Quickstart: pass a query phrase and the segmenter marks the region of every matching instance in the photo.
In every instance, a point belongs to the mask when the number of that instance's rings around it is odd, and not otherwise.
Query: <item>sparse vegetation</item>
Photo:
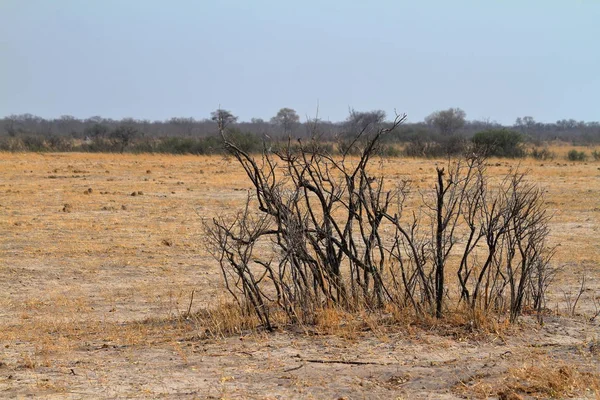
[[[526,398],[543,399],[558,399],[578,397],[583,395],[583,398],[596,398],[600,390],[600,374],[589,370],[582,370],[576,366],[562,362],[557,364],[551,360],[542,357],[534,363],[530,359],[521,367],[510,368],[500,382],[487,379],[485,375],[473,376],[465,382],[461,381],[453,390],[458,394],[467,395],[472,398],[478,398],[485,399],[493,396],[505,400],[517,400]]]
[[[522,146],[524,140],[522,135],[520,133],[504,129],[500,130],[489,130],[480,132],[475,134],[472,139],[475,146],[475,150],[479,153],[489,156],[506,157],[515,158],[524,156],[525,152]]]
[[[420,138],[416,138],[407,143],[404,149],[404,154],[409,157],[443,158],[450,157],[459,157],[465,155],[471,147],[469,142],[466,138],[459,135],[453,135],[451,136],[443,136],[433,137],[432,140],[427,141]]]
[[[574,149],[569,151],[567,155],[567,159],[570,161],[583,161],[587,160],[587,155],[586,153],[582,151],[578,151]]]
[[[5,218],[0,218],[1,278],[6,296],[0,297],[0,338],[3,347],[0,359],[0,389],[6,397],[53,397],[74,396],[153,397],[202,396],[251,398],[267,391],[287,397],[352,397],[358,394],[373,398],[411,397],[415,392],[438,396],[462,387],[455,395],[476,398],[488,384],[490,397],[512,391],[525,398],[529,395],[517,389],[536,386],[544,394],[555,379],[538,379],[530,373],[513,379],[524,366],[544,367],[550,376],[564,366],[572,371],[575,383],[564,395],[594,398],[595,386],[582,383],[598,374],[598,339],[590,322],[597,323],[597,278],[600,255],[596,252],[597,198],[588,194],[600,189],[596,180],[598,164],[541,163],[531,158],[519,160],[526,182],[537,182],[545,188],[544,200],[550,211],[561,210],[549,223],[549,245],[560,243],[551,266],[564,266],[548,290],[542,327],[530,315],[536,311],[526,307],[519,324],[509,324],[509,318],[495,312],[474,314],[464,303],[455,304],[457,252],[451,252],[447,267],[451,280],[443,319],[427,314],[416,316],[412,309],[391,303],[380,309],[325,307],[315,310],[313,323],[292,325],[284,312],[271,314],[276,333],[266,335],[256,314],[244,312],[225,294],[217,264],[205,250],[200,217],[210,218],[244,206],[250,183],[233,157],[154,154],[126,154],[71,153],[67,154],[0,154],[0,208]],[[368,169],[370,176],[383,176],[384,187],[393,190],[397,183],[407,180],[414,196],[407,199],[405,211],[418,210],[422,195],[434,194],[436,166],[448,168],[446,161],[417,158],[382,159],[375,155]],[[493,189],[505,176],[513,160],[487,160],[486,171]],[[576,316],[571,316],[563,292],[578,293],[583,270],[588,271],[586,289],[577,304]],[[562,160],[571,147],[554,145],[548,148]],[[335,152],[331,142],[322,151]],[[292,142],[296,155],[301,144]],[[359,160],[350,155],[348,164]],[[71,212],[61,211],[69,203]]]
[[[555,153],[551,151],[546,147],[538,148],[539,147],[534,147],[531,151],[531,155],[534,159],[542,161],[552,160],[556,157]]]
[[[216,110],[207,119],[199,120],[189,117],[177,117],[162,121],[150,121],[125,118],[119,121],[96,116],[82,120],[69,115],[47,120],[30,114],[12,115],[0,119],[0,151],[65,152],[69,151],[192,154],[225,154],[218,133],[219,122],[224,124],[260,147],[250,151],[259,154],[264,138],[273,146],[280,146],[290,138],[305,140],[315,128],[319,131],[321,141],[332,145],[342,152],[347,138],[351,138],[365,122],[386,127],[392,122],[385,120],[386,114],[382,110],[364,111],[351,110],[352,115],[344,121],[336,122],[324,121],[318,118],[301,121],[295,110],[286,106],[268,121],[254,117],[248,122],[240,121],[231,111],[222,109]],[[574,145],[589,145],[600,142],[600,125],[596,122],[558,121],[552,124],[543,124],[530,117],[519,118],[511,127],[488,121],[467,121],[465,112],[456,107],[433,113],[422,122],[407,123],[382,139],[383,153],[392,156],[402,155],[397,149],[403,146],[405,154],[411,157],[424,157],[433,158],[462,154],[471,147],[470,143],[476,134],[483,132],[495,132],[493,138],[487,137],[478,139],[483,147],[501,157],[523,157],[521,143],[527,142],[539,146],[557,140]],[[513,138],[519,141],[518,149],[514,147]],[[538,156],[546,157],[542,149]],[[537,147],[532,155],[536,157]]]

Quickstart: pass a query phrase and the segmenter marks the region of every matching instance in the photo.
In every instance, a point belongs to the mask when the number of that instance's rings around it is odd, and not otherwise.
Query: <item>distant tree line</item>
[[[351,110],[345,121],[332,122],[316,118],[302,121],[294,109],[286,107],[281,109],[268,121],[255,117],[248,121],[240,121],[232,112],[222,109],[215,110],[205,119],[195,119],[191,117],[177,117],[162,121],[153,121],[128,118],[117,120],[98,116],[82,119],[67,115],[52,119],[45,119],[31,114],[11,115],[0,119],[0,151],[52,151],[151,152],[203,154],[219,153],[224,151],[217,134],[221,125],[238,138],[248,151],[260,151],[265,142],[306,140],[317,135],[322,142],[337,143],[335,149],[343,152],[349,138],[354,138],[369,130],[379,129],[390,124],[382,110],[366,111]],[[394,144],[403,144],[405,154],[411,156],[436,156],[462,152],[466,144],[477,142],[496,155],[519,156],[519,152],[505,146],[528,142],[538,145],[550,140],[560,140],[577,144],[600,144],[600,122],[589,122],[570,120],[560,120],[554,123],[538,123],[531,116],[519,117],[512,126],[505,126],[493,121],[467,120],[465,112],[458,107],[432,113],[421,122],[407,123],[383,139],[384,151],[391,155],[395,153]]]

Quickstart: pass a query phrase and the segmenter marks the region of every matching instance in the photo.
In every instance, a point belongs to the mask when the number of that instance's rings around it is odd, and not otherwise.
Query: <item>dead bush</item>
[[[254,189],[243,208],[234,215],[219,216],[204,222],[209,249],[219,263],[226,287],[241,309],[253,312],[267,329],[273,329],[272,313],[283,312],[291,322],[314,323],[317,310],[333,307],[349,312],[382,310],[387,304],[410,309],[416,314],[443,318],[450,304],[465,305],[475,316],[491,312],[507,313],[514,322],[525,307],[542,310],[544,295],[554,273],[549,263],[553,253],[546,243],[549,215],[545,209],[542,190],[526,180],[526,175],[518,171],[510,172],[500,184],[492,185],[487,178],[484,157],[474,154],[462,159],[449,159],[446,166],[436,166],[435,185],[430,191],[413,191],[408,181],[399,182],[391,191],[385,188],[384,177],[372,175],[369,167],[380,146],[381,138],[396,129],[406,118],[402,114],[386,128],[370,129],[367,125],[346,142],[345,152],[338,156],[331,155],[325,146],[319,146],[317,132],[306,142],[299,140],[273,151],[265,146],[262,155],[256,158],[229,139],[224,127],[220,127],[225,146],[245,171]],[[419,208],[407,208],[414,200],[422,203]]]

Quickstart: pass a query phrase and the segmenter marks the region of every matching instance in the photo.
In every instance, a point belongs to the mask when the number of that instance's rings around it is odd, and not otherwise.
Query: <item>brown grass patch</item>
[[[535,361],[529,360],[521,367],[508,368],[502,375],[493,377],[483,374],[476,374],[466,380],[459,382],[454,388],[455,392],[470,398],[486,398],[497,395],[499,399],[514,400],[528,398],[542,399],[553,398],[570,398],[582,396],[586,398],[600,398],[600,374],[585,366],[570,364],[563,361],[551,360],[547,357],[534,357]]]
[[[502,392],[506,391],[525,394],[537,398],[561,398],[592,394],[596,396],[600,396],[600,375],[596,373],[581,371],[578,367],[561,362],[557,363],[537,363],[534,365],[527,365],[521,368],[513,368],[509,369],[505,384],[506,388]]]

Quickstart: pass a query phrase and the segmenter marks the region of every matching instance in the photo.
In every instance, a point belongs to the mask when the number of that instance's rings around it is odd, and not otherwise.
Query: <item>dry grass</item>
[[[481,375],[476,375],[465,381],[459,382],[455,387],[455,392],[471,398],[488,398],[496,395],[499,399],[514,400],[528,398],[542,399],[555,398],[559,399],[568,398],[600,398],[600,374],[592,368],[549,359],[545,357],[535,357],[535,361],[529,360],[524,362],[524,366],[509,368],[502,374],[501,379],[495,376],[491,380],[489,376]]]
[[[521,393],[540,398],[559,398],[572,397],[590,392],[597,396],[600,396],[600,375],[593,373],[580,371],[578,367],[559,362],[557,366],[556,363],[529,365],[519,368],[513,368],[508,371],[508,377],[505,384],[508,391],[516,393]]]
[[[445,321],[417,320],[402,310],[389,309],[377,316],[364,312],[353,314],[327,308],[316,314],[314,326],[298,330],[300,337],[281,332],[268,337],[252,331],[257,322],[228,305],[216,264],[204,250],[201,219],[232,211],[244,201],[249,185],[237,164],[220,157],[94,154],[0,154],[0,280],[4,286],[0,298],[0,398],[71,392],[74,386],[88,397],[155,397],[180,394],[189,389],[201,365],[208,383],[216,376],[236,376],[236,380],[211,384],[210,396],[251,397],[261,397],[257,387],[261,382],[286,398],[291,396],[292,385],[274,372],[294,367],[288,353],[315,352],[314,357],[336,357],[328,352],[331,345],[386,363],[397,362],[375,349],[409,341],[402,351],[389,347],[395,358],[404,353],[436,361],[454,347],[489,341],[521,340],[522,333],[509,332],[503,320],[460,312],[450,313]],[[560,157],[552,161],[522,160],[520,168],[530,170],[530,178],[547,187],[547,204],[554,213],[551,241],[558,246],[555,262],[564,268],[550,294],[550,309],[566,314],[565,293],[578,291],[581,273],[587,272],[587,287],[575,313],[590,317],[594,314],[592,298],[600,298],[600,247],[600,162],[570,163]],[[299,382],[310,381],[313,370],[327,376],[321,392],[318,385],[303,386],[304,391],[321,398],[359,392],[382,396],[418,393],[409,383],[391,389],[352,369],[341,371],[343,379],[323,366],[305,371]],[[374,171],[383,174],[390,186],[400,179],[410,179],[416,189],[430,189],[436,163],[444,160],[392,159],[373,164]],[[490,160],[490,173],[498,178],[520,161]],[[569,331],[579,342],[598,340],[597,326],[590,332],[580,329]],[[573,364],[569,377],[573,382],[592,382],[584,370]],[[538,372],[507,362],[513,376],[532,377]],[[561,334],[563,328],[547,326],[540,336]],[[551,150],[564,155],[571,148],[551,146]],[[190,316],[187,312],[192,290],[195,294]],[[374,364],[372,374],[387,374]],[[212,338],[209,346],[196,339]],[[281,317],[278,323],[284,329],[287,322]],[[365,386],[355,386],[358,375]],[[438,339],[423,342],[429,334]],[[206,398],[204,389],[196,394]]]

